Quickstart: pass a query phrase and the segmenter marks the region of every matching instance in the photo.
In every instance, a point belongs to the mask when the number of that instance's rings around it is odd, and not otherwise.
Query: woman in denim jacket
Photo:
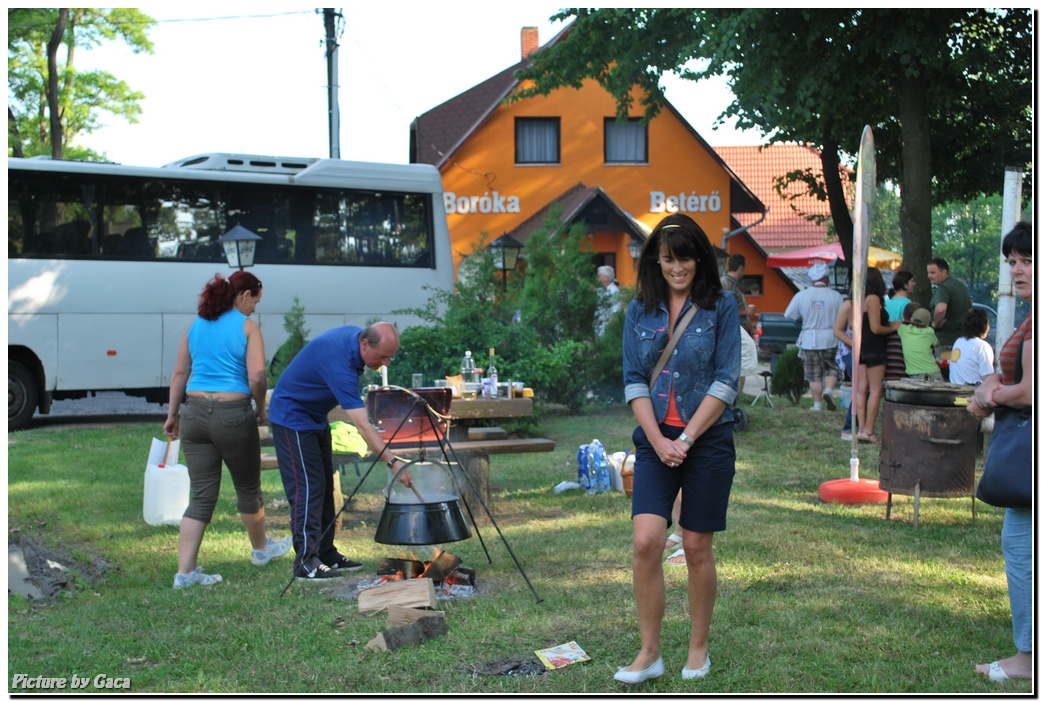
[[[691,634],[682,679],[704,678],[709,672],[708,633],[716,592],[716,573],[712,547],[714,532],[725,530],[727,505],[735,468],[731,405],[735,399],[741,357],[738,308],[733,295],[721,289],[713,248],[701,228],[689,216],[678,214],[665,217],[652,232],[638,261],[638,293],[627,309],[623,340],[624,394],[639,424],[633,435],[636,452],[632,513],[634,528],[633,577],[642,647],[630,667],[618,669],[614,679],[632,685],[664,674],[660,637],[665,605],[665,584],[661,557],[671,521],[673,504],[682,487],[680,521],[688,573],[688,599],[691,616]],[[693,315],[660,375],[650,384],[650,377],[678,319],[689,311]]]

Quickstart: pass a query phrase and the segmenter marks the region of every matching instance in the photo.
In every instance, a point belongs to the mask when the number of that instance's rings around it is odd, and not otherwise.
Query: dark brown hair
[[[713,248],[706,234],[694,220],[685,214],[673,214],[662,219],[646,241],[638,261],[637,286],[636,297],[649,311],[668,301],[669,289],[662,273],[658,258],[662,246],[678,259],[694,259],[696,263],[693,285],[690,296],[693,302],[703,309],[715,309],[716,299],[722,289]]]

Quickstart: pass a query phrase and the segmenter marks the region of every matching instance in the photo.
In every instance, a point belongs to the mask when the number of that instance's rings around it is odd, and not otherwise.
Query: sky
[[[204,4],[187,2],[138,6],[158,22],[149,35],[154,44],[154,54],[134,54],[119,42],[76,54],[79,69],[105,69],[146,95],[137,125],[106,114],[106,126],[77,140],[114,161],[130,165],[159,166],[197,153],[222,152],[295,157],[325,157],[330,154],[324,20],[317,8],[270,2]],[[548,20],[561,6],[539,0],[521,3],[429,2],[394,0],[341,8],[344,22],[339,44],[340,158],[407,164],[409,127],[414,118],[520,61],[521,27],[538,26],[540,45],[552,39],[565,24]],[[702,137],[713,146],[762,144],[760,132],[711,127],[732,98],[723,79],[697,82],[670,79],[664,83],[667,98]]]

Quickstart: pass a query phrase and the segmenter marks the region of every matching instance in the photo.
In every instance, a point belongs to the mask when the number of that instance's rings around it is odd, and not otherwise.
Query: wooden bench
[[[450,446],[469,480],[462,479],[465,484],[460,484],[467,502],[471,508],[474,518],[483,521],[486,516],[480,506],[478,495],[491,510],[492,503],[490,472],[490,456],[523,453],[550,452],[555,449],[555,441],[543,438],[530,438],[528,439],[501,439],[462,441],[451,442]],[[453,458],[450,452],[449,457]]]
[[[469,427],[467,434],[467,440],[471,441],[482,440],[506,439],[508,435],[506,431],[499,427]]]
[[[555,441],[542,438],[510,439],[504,429],[497,427],[470,427],[467,431],[469,441],[450,441],[449,459],[457,458],[468,479],[460,478],[459,483],[475,519],[485,520],[486,516],[481,508],[477,496],[481,497],[486,505],[491,509],[490,472],[490,456],[521,453],[550,452],[555,449]],[[340,474],[348,463],[352,465],[359,476],[359,463],[371,462],[375,456],[333,452],[335,485],[335,492],[338,498],[337,510],[342,499],[339,488]],[[275,453],[261,453],[261,470],[271,470],[279,468]],[[273,446],[268,426],[260,426],[261,446]],[[405,458],[415,458],[417,449],[402,447],[394,449],[394,453]],[[436,444],[426,446],[427,455],[440,458],[440,450]],[[344,419],[333,413],[343,412],[338,408],[329,414],[331,421]]]

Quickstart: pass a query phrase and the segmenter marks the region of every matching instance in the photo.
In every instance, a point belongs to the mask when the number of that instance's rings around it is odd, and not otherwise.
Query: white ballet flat
[[[699,679],[705,678],[709,672],[711,665],[710,657],[706,656],[706,661],[704,666],[696,670],[691,670],[685,667],[682,670],[682,679],[686,680]]]
[[[660,655],[657,660],[648,667],[639,671],[630,671],[620,667],[614,675],[614,680],[628,684],[638,684],[650,679],[661,677],[664,673],[663,659]]]

